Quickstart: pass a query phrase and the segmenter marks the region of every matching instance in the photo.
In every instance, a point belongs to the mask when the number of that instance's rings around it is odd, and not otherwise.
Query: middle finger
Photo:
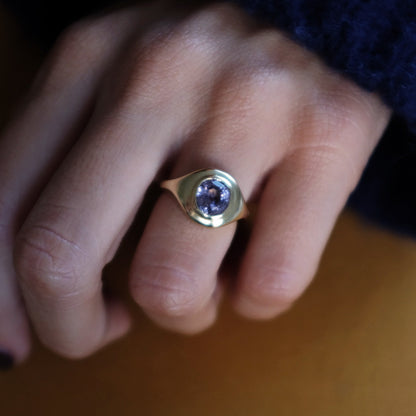
[[[106,96],[100,100],[87,129],[64,161],[32,210],[18,236],[15,253],[17,270],[28,311],[38,335],[47,346],[64,355],[76,358],[88,355],[125,332],[128,326],[128,319],[121,305],[105,303],[101,293],[101,270],[112,257],[122,237],[132,220],[146,190],[175,141],[189,128],[189,117],[191,96],[184,87],[186,77],[187,87],[191,91],[201,87],[186,73],[178,75],[169,62],[174,51],[167,47],[162,51],[154,50],[145,63],[133,68],[124,85],[106,91]],[[132,61],[137,61],[136,49],[127,64],[129,69]],[[181,100],[181,106],[177,106],[173,98]],[[175,76],[176,83],[169,82]]]

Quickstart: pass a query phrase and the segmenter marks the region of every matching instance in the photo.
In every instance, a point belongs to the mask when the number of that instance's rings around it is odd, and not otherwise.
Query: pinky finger
[[[356,182],[371,152],[373,146],[369,146],[369,137],[362,137],[346,149],[341,149],[331,144],[321,144],[300,149],[284,159],[271,174],[262,195],[252,235],[243,260],[234,297],[235,308],[243,315],[255,319],[266,319],[271,318],[288,309],[297,299],[310,283],[316,271],[322,254],[336,220]],[[371,141],[375,144],[382,130],[375,128]],[[337,143],[347,143],[347,139]]]

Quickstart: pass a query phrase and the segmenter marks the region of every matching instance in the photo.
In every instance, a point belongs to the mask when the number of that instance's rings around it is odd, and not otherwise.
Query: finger
[[[127,15],[121,13],[111,20],[103,18],[96,21],[79,24],[71,29],[59,40],[50,57],[38,76],[25,104],[20,110],[20,114],[7,128],[0,140],[0,340],[0,349],[7,351],[19,362],[27,356],[30,344],[29,331],[23,305],[20,298],[12,258],[12,249],[16,232],[44,184],[80,132],[90,112],[92,100],[105,67],[111,59],[117,44],[122,38],[113,32],[110,37],[109,31],[116,22],[123,21],[127,26]]]
[[[87,356],[126,331],[129,326],[128,315],[117,306],[117,317],[104,301],[101,294],[101,270],[112,257],[119,243],[137,211],[146,190],[176,141],[190,128],[189,115],[195,108],[195,95],[204,94],[202,83],[191,61],[181,63],[191,71],[177,74],[176,65],[181,65],[176,49],[172,51],[172,44],[163,45],[162,49],[149,50],[145,60],[137,63],[139,53],[134,45],[125,60],[126,67],[116,69],[126,75],[114,83],[111,77],[111,98],[107,93],[101,97],[89,126],[60,167],[32,210],[19,234],[15,254],[18,273],[27,307],[36,330],[43,343],[60,354],[75,358]],[[208,68],[205,62],[198,60],[196,65]],[[172,66],[172,55],[177,58]],[[212,81],[207,77],[208,84]]]
[[[147,146],[137,141],[137,131],[141,131],[144,137],[156,138],[161,131],[135,123],[125,123],[125,119],[112,117],[109,121],[95,124],[68,156],[36,204],[19,233],[15,251],[16,265],[27,307],[39,337],[47,346],[61,354],[75,358],[88,355],[125,332],[130,327],[125,313],[116,318],[103,300],[101,292],[101,270],[111,258],[121,238],[120,233],[131,220],[147,187],[156,173],[163,157],[161,146]],[[114,154],[114,142],[122,130],[124,144],[118,143],[117,161]]]
[[[198,333],[203,329],[210,327],[217,318],[219,305],[224,294],[224,288],[222,282],[219,281],[215,286],[214,290],[210,295],[208,300],[191,313],[184,314],[179,317],[181,318],[177,320],[176,313],[180,308],[176,309],[177,306],[172,299],[171,305],[173,309],[168,309],[173,313],[168,317],[163,313],[154,313],[146,311],[149,317],[159,326],[169,330],[188,335],[192,335]],[[165,288],[159,288],[163,290]],[[162,303],[165,305],[168,303]]]
[[[369,112],[365,107],[362,111],[344,112],[339,118],[320,123],[319,134],[310,126],[300,131],[302,145],[283,160],[271,174],[261,198],[253,232],[241,268],[234,296],[235,307],[242,314],[250,318],[263,319],[270,318],[289,308],[309,284],[317,269],[320,258],[335,222],[349,195],[355,186],[370,154],[387,123],[389,112],[379,104],[375,104],[375,97],[372,104],[377,110]],[[353,105],[357,109],[356,101]]]
[[[142,306],[145,312],[161,326],[183,332],[189,332],[188,320],[193,320],[192,332],[201,331],[213,323],[218,300],[212,301],[216,289],[218,270],[233,237],[236,223],[215,229],[207,228],[190,220],[180,209],[172,196],[165,193],[157,203],[140,242],[132,264],[130,279],[131,292],[136,302]],[[279,124],[284,125],[287,114],[283,106],[278,117],[273,96],[278,89],[280,94],[286,94],[279,81],[267,82],[253,73],[238,77],[234,71],[231,79],[227,77],[218,85],[217,94],[213,98],[207,123],[185,144],[171,177],[178,177],[200,168],[213,167],[227,171],[236,178],[245,197],[249,198],[261,182],[265,174],[285,148],[285,135],[271,144],[272,131]]]

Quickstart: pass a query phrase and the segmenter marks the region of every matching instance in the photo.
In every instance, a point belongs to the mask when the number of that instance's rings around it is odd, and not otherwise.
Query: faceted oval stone
[[[221,181],[217,179],[206,179],[198,186],[196,194],[196,203],[199,210],[204,214],[208,216],[213,216],[222,214],[228,207],[230,200],[230,189]]]

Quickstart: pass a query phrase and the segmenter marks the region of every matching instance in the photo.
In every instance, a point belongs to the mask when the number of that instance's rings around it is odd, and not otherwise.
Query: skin
[[[30,353],[29,320],[41,341],[51,350],[70,358],[83,358],[125,334],[132,323],[121,302],[102,298],[101,270],[113,257],[138,208],[149,185],[159,178],[159,172],[169,172],[164,178],[174,178],[204,167],[215,167],[231,173],[239,183],[246,200],[258,203],[251,234],[229,292],[236,310],[246,318],[271,319],[290,307],[310,283],[335,222],[389,120],[390,112],[376,95],[367,93],[326,67],[319,59],[291,41],[279,31],[259,24],[231,5],[215,5],[196,10],[180,10],[163,3],[144,8],[131,8],[79,22],[62,35],[39,75],[26,102],[0,139],[0,346],[12,352],[20,362]],[[129,279],[132,297],[159,326],[184,333],[197,333],[213,324],[223,289],[217,274],[235,233],[236,222],[218,229],[208,229],[190,220],[168,193],[163,193],[155,206],[132,261]]]

